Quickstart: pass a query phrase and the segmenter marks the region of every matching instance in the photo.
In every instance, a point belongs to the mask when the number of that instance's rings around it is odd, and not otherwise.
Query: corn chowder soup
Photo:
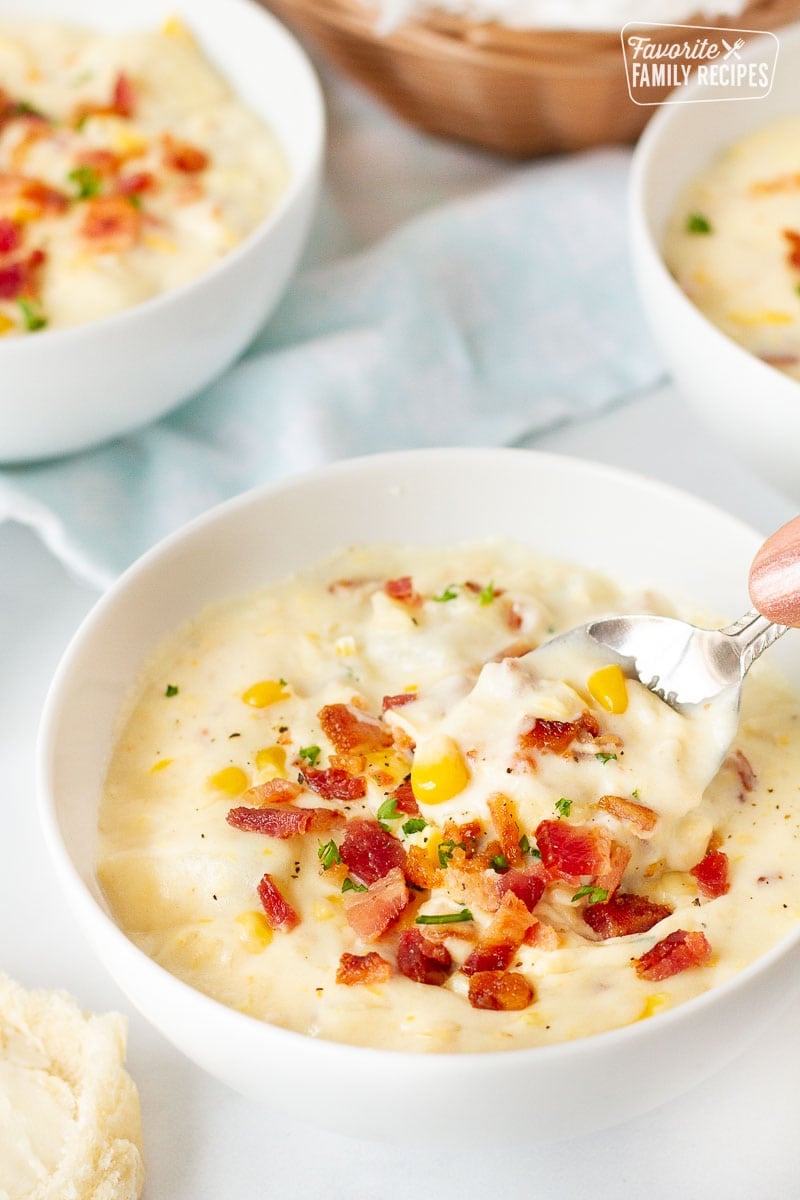
[[[168,971],[224,1003],[269,1022],[323,1038],[400,1050],[487,1051],[563,1041],[634,1022],[675,1005],[732,976],[795,926],[798,914],[797,699],[784,684],[757,670],[747,684],[739,733],[721,769],[706,725],[677,713],[611,663],[532,648],[590,618],[622,611],[667,611],[653,595],[625,596],[606,580],[579,568],[545,560],[516,545],[494,544],[447,551],[387,547],[351,550],[295,578],[204,612],[160,648],[138,681],[113,752],[101,807],[98,876],[113,915],[130,939]]]
[[[800,379],[800,116],[777,120],[733,145],[685,189],[670,220],[664,244],[664,260],[685,293],[713,324],[749,351],[794,378]]]
[[[22,334],[80,324],[115,313],[194,279],[240,243],[272,209],[287,183],[287,168],[281,148],[259,118],[244,106],[206,60],[186,27],[173,18],[158,32],[115,35],[44,23],[0,24],[0,335]]]

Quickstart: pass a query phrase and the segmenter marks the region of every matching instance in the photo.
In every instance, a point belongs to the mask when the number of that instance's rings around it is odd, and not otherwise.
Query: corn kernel
[[[181,19],[175,15],[171,15],[162,22],[160,33],[164,36],[176,39],[190,45],[195,45],[195,40],[193,34]]]
[[[329,920],[336,915],[336,911],[329,901],[319,900],[313,904],[313,915],[316,920],[324,921]]]
[[[209,777],[208,783],[215,789],[231,796],[239,796],[249,785],[249,779],[247,775],[240,767],[230,766],[224,768],[215,774]]]
[[[283,699],[287,698],[288,694],[284,689],[285,683],[280,680],[264,680],[251,685],[242,695],[242,700],[251,707],[258,708],[265,708]]]
[[[251,953],[260,953],[270,944],[273,938],[273,932],[268,923],[264,914],[257,911],[246,911],[236,916],[236,921],[239,926],[239,937],[246,950]]]
[[[346,635],[337,639],[335,643],[335,650],[337,655],[344,657],[351,656],[355,653],[356,647],[355,639],[350,635]]]
[[[0,337],[7,333],[16,328],[15,322],[4,313],[0,313]]]
[[[590,677],[587,684],[589,692],[599,704],[609,712],[615,714],[621,714],[625,712],[628,706],[628,696],[626,680],[621,668],[618,664],[612,664],[593,673]]]
[[[174,760],[170,758],[165,758],[157,761],[150,769],[151,773],[157,773],[162,771],[171,765]]]
[[[255,757],[255,767],[260,772],[268,772],[273,777],[286,778],[286,751],[282,746],[274,745],[257,751]]]
[[[130,158],[142,156],[146,153],[149,147],[148,141],[139,133],[119,123],[110,131],[112,148],[120,155]]]
[[[653,993],[646,997],[642,1010],[639,1015],[638,1020],[643,1020],[648,1018],[669,1007],[671,1003],[670,996],[666,993]]]
[[[417,801],[429,804],[443,803],[461,792],[467,786],[470,777],[466,764],[456,743],[447,735],[435,735],[418,749],[411,768],[411,782],[412,790]]]

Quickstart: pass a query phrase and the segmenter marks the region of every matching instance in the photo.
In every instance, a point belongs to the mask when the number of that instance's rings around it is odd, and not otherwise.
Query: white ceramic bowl
[[[751,132],[781,116],[800,113],[800,25],[781,31],[775,80],[769,96],[763,99],[667,104],[655,115],[639,142],[634,155],[631,183],[631,225],[634,268],[642,301],[654,333],[679,388],[706,425],[720,435],[737,454],[768,481],[800,502],[800,384],[751,354],[713,326],[682,292],[663,262],[661,247],[665,227],[681,190],[725,148]],[[752,42],[742,57],[758,55],[758,45]],[[696,92],[692,86],[681,95],[687,100]]]
[[[71,23],[104,30],[155,29],[170,15],[179,15],[196,36],[206,54],[241,96],[270,125],[289,159],[290,183],[275,209],[240,246],[194,281],[113,316],[86,325],[0,340],[0,462],[12,462],[62,454],[95,444],[147,423],[192,395],[223,371],[250,341],[278,301],[294,269],[307,234],[317,194],[324,143],[324,111],[318,82],[306,57],[292,35],[252,0],[138,0],[135,6],[88,0],[25,0],[23,15],[18,0],[0,0],[0,20],[23,17]]]
[[[527,542],[541,552],[594,567],[632,585],[647,584],[696,599],[731,617],[747,608],[746,570],[760,540],[756,532],[696,499],[638,477],[563,457],[511,450],[452,449],[375,456],[344,462],[301,479],[248,493],[199,519],[145,556],[101,600],[66,652],[46,704],[39,744],[41,816],[57,872],[76,917],[109,970],[142,1013],[189,1057],[236,1090],[298,1118],[352,1135],[405,1140],[408,1114],[424,1095],[441,1143],[508,1136],[531,1143],[568,1136],[623,1120],[681,1093],[730,1059],[795,996],[800,974],[795,935],[729,982],[679,1008],[613,1032],[558,1046],[488,1054],[442,1055],[406,1054],[347,1046],[272,1027],[211,1000],[164,971],[128,940],[108,914],[94,872],[98,804],[118,710],[144,659],[166,634],[208,603],[256,588],[329,555],[335,547],[364,541],[443,545],[501,535]],[[800,682],[799,639],[786,639],[772,652]]]

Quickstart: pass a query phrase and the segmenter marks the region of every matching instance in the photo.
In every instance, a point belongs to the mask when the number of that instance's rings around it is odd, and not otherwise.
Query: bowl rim
[[[764,385],[773,393],[776,388],[785,393],[788,401],[796,404],[798,381],[760,359],[721,330],[688,298],[666,266],[661,247],[655,234],[645,193],[652,165],[660,158],[662,136],[679,117],[680,104],[678,96],[693,94],[703,86],[693,79],[689,84],[675,89],[654,114],[643,131],[633,151],[628,189],[628,207],[632,242],[647,259],[647,268],[656,272],[660,286],[668,291],[673,302],[687,319],[696,321],[718,352],[731,354],[739,369],[753,371],[764,377]],[[778,30],[777,66],[785,40],[800,59],[800,21]],[[756,53],[761,43],[761,38],[754,40],[742,53],[743,58]],[[737,133],[732,130],[728,144],[732,145],[737,139]]]
[[[234,519],[241,510],[270,504],[272,497],[303,488],[310,482],[335,480],[365,471],[384,473],[407,463],[440,463],[443,456],[470,466],[490,455],[500,463],[523,458],[533,466],[546,462],[553,468],[568,468],[599,482],[604,480],[642,488],[665,501],[691,501],[699,515],[726,522],[732,532],[757,542],[763,536],[748,524],[707,501],[671,485],[628,470],[560,454],[517,448],[448,447],[401,451],[350,458],[277,482],[259,485],[207,510],[160,541],[132,564],[93,606],[71,639],[54,674],[43,708],[36,746],[36,782],[38,815],[46,844],[71,907],[105,967],[117,979],[116,971],[107,965],[105,954],[98,951],[98,942],[113,942],[115,963],[122,959],[132,964],[140,978],[152,983],[150,994],[156,997],[172,992],[210,1020],[230,1022],[264,1047],[276,1039],[290,1048],[308,1050],[313,1043],[315,1054],[349,1053],[371,1060],[460,1063],[459,1071],[474,1068],[477,1060],[489,1064],[513,1059],[526,1064],[616,1047],[621,1048],[691,1020],[699,1013],[742,990],[795,950],[800,940],[800,924],[743,969],[704,992],[646,1020],[550,1045],[517,1047],[494,1051],[453,1051],[395,1050],[319,1038],[247,1015],[203,993],[164,969],[139,948],[95,899],[72,858],[59,824],[54,760],[58,737],[59,715],[69,693],[70,678],[91,643],[96,625],[114,610],[132,582],[152,568],[168,564],[174,548]],[[127,992],[127,984],[118,979],[119,986]]]
[[[46,327],[38,332],[35,338],[19,337],[3,339],[0,343],[0,364],[16,355],[21,358],[30,353],[29,347],[56,346],[63,342],[91,338],[98,329],[102,335],[133,319],[158,318],[161,309],[190,298],[193,291],[213,286],[217,278],[232,271],[257,245],[270,237],[274,228],[314,182],[321,168],[325,147],[327,126],[325,105],[320,81],[307,53],[294,34],[275,16],[256,0],[225,0],[226,5],[261,20],[267,36],[281,49],[281,53],[293,59],[311,108],[313,126],[311,139],[302,144],[302,155],[299,167],[290,170],[287,184],[273,207],[237,245],[194,278],[113,313],[74,325],[56,329]],[[289,157],[285,142],[270,129],[283,154]],[[235,84],[226,73],[217,69],[237,96]],[[191,26],[191,14],[189,6],[180,16]],[[199,49],[204,50],[207,39],[198,37]],[[135,18],[129,30],[143,29]],[[38,18],[22,18],[22,25]]]

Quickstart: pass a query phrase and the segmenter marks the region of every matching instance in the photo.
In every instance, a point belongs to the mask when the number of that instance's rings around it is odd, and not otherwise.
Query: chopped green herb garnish
[[[458,843],[451,839],[441,841],[438,847],[438,857],[440,865],[445,869],[448,865],[456,848],[465,849],[464,843],[458,842]]]
[[[431,598],[435,601],[440,603],[450,601],[454,599],[458,596],[458,585],[451,584],[439,595],[435,595]]]
[[[608,897],[608,890],[590,885],[584,885],[578,889],[576,893],[571,897],[573,903],[585,897],[587,898],[590,905],[605,902]]]
[[[482,606],[486,606],[493,602],[495,595],[494,584],[491,580],[481,591],[479,597],[480,603]]]
[[[284,687],[288,686],[287,682],[283,677],[279,677],[278,681],[280,686]]]
[[[555,807],[559,817],[569,817],[573,801],[563,797],[556,802]]]
[[[398,819],[403,815],[397,812],[397,799],[394,795],[388,797],[380,806],[376,814],[378,821],[385,831],[389,832],[390,828],[385,822]]]
[[[342,883],[341,892],[344,893],[352,891],[360,892],[364,892],[369,889],[365,885],[356,883],[348,875]]]
[[[795,284],[795,291],[800,297],[800,283]]]
[[[466,922],[474,920],[470,909],[464,908],[462,910],[452,913],[428,914],[421,914],[416,917],[415,923],[424,925],[453,924]]]
[[[531,856],[536,859],[541,859],[541,854],[537,847],[533,844],[531,842],[527,834],[523,834],[519,841],[520,848],[523,854]]]
[[[612,760],[617,760],[617,754],[613,753],[608,753],[600,752],[595,754],[596,759],[598,759],[601,763],[605,764]]]
[[[165,691],[165,697],[173,697],[179,693],[179,688],[177,685],[167,684]]]
[[[636,799],[638,800],[640,796],[640,793],[638,788],[636,788],[632,793],[632,798]]]
[[[426,820],[422,816],[412,817],[402,825],[402,832],[407,835],[419,832],[425,828],[427,824]]]
[[[328,870],[332,866],[342,861],[341,860],[337,844],[332,839],[325,843],[319,842],[318,855],[324,870]]]
[[[126,197],[130,205],[135,209],[140,210],[143,205],[142,197],[137,193],[128,193],[127,197]]]
[[[309,746],[300,748],[298,752],[300,758],[304,760],[308,765],[313,767],[316,763],[321,753],[321,748],[317,745],[311,745]]]
[[[5,116],[12,117],[29,116],[39,118],[43,120],[48,120],[44,113],[29,102],[25,100],[20,100],[15,102],[3,112]]]
[[[687,218],[686,231],[692,234],[709,234],[713,231],[710,221],[704,215],[697,213],[693,213]]]
[[[26,298],[20,297],[17,302],[21,311],[25,327],[28,332],[36,332],[46,327],[47,323],[46,317]]]
[[[68,178],[77,188],[76,198],[80,200],[94,197],[98,195],[101,189],[102,181],[100,175],[90,166],[86,164],[81,164],[68,173]]]
[[[499,872],[507,870],[509,865],[506,857],[502,853],[496,855],[490,860],[490,864],[495,871]]]

